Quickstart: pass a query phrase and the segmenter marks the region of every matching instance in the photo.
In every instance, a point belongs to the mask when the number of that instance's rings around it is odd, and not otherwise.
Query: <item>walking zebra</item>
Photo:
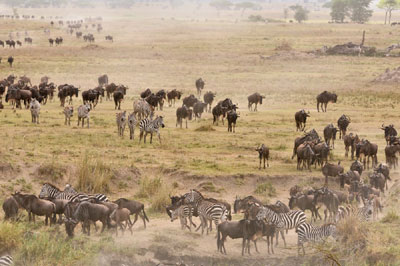
[[[228,212],[225,206],[221,204],[212,202],[207,200],[203,200],[198,204],[197,209],[201,221],[202,233],[203,235],[205,226],[207,229],[207,235],[209,231],[208,222],[209,221],[212,223],[213,220],[217,229],[218,228],[218,224],[227,220]]]
[[[160,125],[163,129],[164,128],[163,117],[161,116],[157,116],[154,120],[150,120],[149,118],[144,119],[141,121],[139,126],[140,130],[140,138],[139,142],[141,142],[144,133],[144,143],[146,143],[146,137],[149,132],[151,134],[150,143],[152,143],[153,134],[156,133],[158,136],[160,144],[161,144],[160,132],[159,131]]]
[[[145,99],[140,99],[136,101],[135,101],[133,105],[134,112],[133,110],[133,112],[135,115],[139,120],[140,121],[143,119],[150,117],[152,120],[154,113],[153,109],[150,105]]]
[[[126,117],[126,111],[119,113],[116,114],[116,121],[118,129],[118,135],[122,137],[123,137],[124,132],[127,120]]]
[[[360,208],[356,206],[351,205],[343,206],[339,206],[339,207],[335,220],[336,223],[346,218],[351,216],[356,218],[362,222],[371,220],[374,210],[374,203],[372,198],[371,200],[369,200],[365,201],[365,206],[364,206]]]
[[[197,208],[200,202],[204,200],[204,198],[202,194],[198,191],[194,189],[191,189],[190,192],[186,193],[182,196],[183,202],[183,204],[188,206],[191,208],[191,212],[189,214],[190,228],[193,223],[192,219],[193,213],[197,212]],[[197,229],[196,231],[200,228],[201,224]]]
[[[300,225],[306,222],[306,216],[304,212],[298,210],[285,213],[277,213],[267,207],[262,206],[256,216],[256,220],[266,220],[267,223],[272,224],[276,226],[276,247],[278,244],[278,236],[281,231],[281,235],[284,242],[286,248],[286,243],[285,238],[283,233],[285,229],[286,230],[296,228]]]
[[[191,226],[188,226],[187,223],[187,218],[193,214],[193,208],[187,205],[181,205],[181,206],[174,210],[170,210],[171,214],[171,222],[172,222],[178,218],[180,219],[181,227],[182,231],[183,230],[186,228],[188,228],[191,232]],[[192,221],[188,221],[192,224],[196,227],[196,223],[195,225]]]
[[[1,256],[0,259],[0,266],[9,266],[13,265],[13,258],[9,255],[4,255],[6,256]]]
[[[331,223],[320,226],[314,226],[310,224],[306,223],[302,223],[296,230],[298,234],[298,254],[300,254],[300,250],[301,246],[303,250],[303,255],[305,255],[304,243],[307,242],[320,242],[330,236],[336,237],[336,227],[335,225]]]
[[[135,114],[136,113],[130,113],[128,117],[128,124],[130,131],[130,139],[134,140],[134,131],[136,127],[137,121]]]

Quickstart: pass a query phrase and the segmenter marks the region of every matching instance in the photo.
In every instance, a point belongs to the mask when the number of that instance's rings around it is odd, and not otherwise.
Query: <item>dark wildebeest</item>
[[[321,108],[322,112],[326,112],[327,105],[329,102],[336,103],[337,99],[337,95],[334,93],[329,92],[325,91],[323,92],[317,96],[317,109],[319,113],[319,106],[321,103]],[[325,105],[325,109],[324,107]]]
[[[328,176],[335,177],[344,172],[344,168],[340,165],[340,160],[337,165],[330,163],[326,163],[322,168],[322,172],[325,177],[325,184],[328,184]]]
[[[202,115],[202,114],[207,108],[207,104],[200,101],[198,101],[198,103],[197,101],[193,107],[193,113],[196,121],[197,117],[198,118],[200,119]]]
[[[113,36],[109,35],[107,35],[106,37],[105,35],[105,40],[109,40],[109,41],[113,42]]]
[[[227,108],[226,107],[222,107],[222,105],[218,104],[217,105],[213,107],[212,111],[213,117],[213,124],[217,123],[218,126],[219,117],[223,116],[222,117],[222,122],[224,125],[224,120],[227,110]]]
[[[184,118],[186,121],[186,128],[188,128],[188,120],[192,120],[192,116],[193,112],[192,109],[187,108],[184,104],[183,106],[178,108],[176,111],[177,120],[176,123],[176,127],[177,127],[179,123],[180,127],[181,129],[182,127],[182,123]]]
[[[7,61],[9,64],[11,68],[14,61],[14,58],[11,56],[9,56]]]
[[[85,233],[86,231],[89,236],[90,234],[90,222],[94,222],[99,221],[102,223],[102,228],[101,232],[104,232],[106,225],[110,226],[109,209],[109,208],[101,204],[97,204],[88,202],[89,201],[84,201],[79,204],[75,212],[74,213],[74,218],[83,224],[82,227]]]
[[[164,99],[160,96],[158,96],[152,93],[153,94],[151,94],[144,99],[149,103],[149,105],[153,107],[153,111],[159,104],[161,107],[163,100]]]
[[[350,168],[351,169],[349,170],[356,171],[361,175],[364,169],[362,163],[360,161],[356,160],[351,164]]]
[[[126,87],[122,85],[118,86],[114,92],[113,96],[116,110],[118,106],[118,110],[120,110],[122,100],[124,99],[124,95],[126,95],[126,93],[127,87]]]
[[[359,172],[351,170],[350,169],[347,173],[343,173],[339,174],[340,180],[340,187],[343,188],[344,188],[344,184],[348,184],[349,186],[352,182],[356,181],[359,182],[360,180],[360,176]]]
[[[159,90],[155,95],[158,97],[159,97],[159,102],[158,102],[160,110],[162,111],[163,109],[164,101],[166,98],[166,93],[164,89]]]
[[[193,107],[195,103],[197,103],[199,101],[192,93],[191,95],[184,98],[183,101],[183,105],[185,105],[189,108]]]
[[[9,48],[13,47],[14,49],[15,47],[16,42],[13,40],[8,40],[7,39],[6,44],[9,45]]]
[[[356,146],[357,144],[360,140],[357,134],[355,136],[353,133],[349,133],[351,134],[345,135],[344,134],[343,139],[345,147],[345,157],[348,157],[349,148],[351,148],[351,160],[355,159],[354,158],[354,153],[356,149]]]
[[[312,148],[315,155],[314,159],[315,167],[316,169],[317,165],[320,165],[321,167],[328,162],[329,152],[330,154],[330,149],[328,145],[324,142],[322,142],[315,144]]]
[[[40,199],[35,196],[36,195],[21,194],[20,192],[17,192],[13,194],[12,195],[19,205],[25,209],[28,213],[30,222],[31,221],[33,217],[33,222],[35,222],[35,215],[42,216],[46,216],[45,223],[46,226],[48,223],[49,218],[50,220],[50,225],[52,225],[52,215],[55,211],[56,209],[55,204],[49,201]]]
[[[195,85],[196,86],[198,95],[201,96],[201,90],[205,89],[204,88],[205,82],[201,79],[203,78],[200,78],[196,80]]]
[[[111,84],[106,85],[106,89],[107,95],[106,99],[109,100],[111,100],[111,95],[114,93],[118,86],[114,83],[109,83]]]
[[[100,93],[99,92],[95,90],[90,89],[86,91],[84,91],[82,92],[82,96],[83,104],[90,104],[91,106],[91,110],[92,108],[94,109],[98,102],[99,97]]]
[[[231,110],[227,112],[228,128],[228,132],[232,132],[235,133],[236,121],[239,116],[236,112],[235,110]]]
[[[307,117],[311,116],[310,115],[309,112],[307,112],[303,109],[295,113],[296,131],[304,131],[306,124]]]
[[[111,219],[115,221],[117,226],[116,231],[116,236],[118,236],[118,225],[122,231],[123,234],[125,230],[128,227],[131,233],[131,235],[133,234],[132,227],[133,225],[131,220],[130,219],[130,212],[128,209],[124,208],[118,208],[112,212],[110,216]],[[125,226],[123,226],[123,222],[127,222],[125,224]]]
[[[113,202],[119,205],[117,206],[120,208],[126,208],[131,211],[130,212],[131,215],[135,214],[135,218],[133,224],[134,225],[138,219],[138,215],[139,216],[143,219],[144,224],[144,228],[146,228],[146,219],[148,223],[149,221],[144,209],[144,204],[133,200],[129,200],[124,198],[121,198]]]
[[[264,96],[263,96],[256,92],[257,93],[251,94],[253,95],[248,96],[248,107],[250,111],[252,111],[252,107],[254,103],[255,105],[254,111],[257,111],[257,105],[260,104],[261,106],[262,102],[262,99],[266,97]]]
[[[307,141],[319,141],[319,137],[318,134],[315,129],[312,129],[311,131],[303,133],[306,134],[302,137],[298,137],[295,139],[293,151],[292,160],[295,156],[297,151],[298,146],[302,144]]]
[[[336,134],[338,130],[338,129],[333,126],[333,124],[330,124],[324,128],[324,137],[325,141],[329,147],[330,146],[330,142],[332,139],[332,148],[334,148],[334,142],[336,138]]]
[[[330,190],[325,187],[323,187],[323,188],[315,190],[314,191],[314,203],[316,206],[321,204],[325,205],[326,208],[324,212],[324,220],[326,223],[327,213],[328,211],[329,213],[329,220],[332,221],[334,220],[340,203],[338,196]]]
[[[347,128],[348,126],[351,122],[350,117],[347,116],[343,114],[338,120],[337,122],[340,134],[339,139],[340,139],[346,135]]]
[[[388,189],[387,183],[389,179],[390,180],[391,180],[390,175],[390,171],[389,167],[385,164],[380,163],[377,168],[376,168],[373,170],[379,173],[382,173],[384,175],[385,179],[386,189]]]
[[[143,98],[147,98],[148,96],[152,94],[151,90],[148,88],[140,94],[140,97]]]
[[[377,144],[371,143],[367,140],[361,140],[356,146],[356,156],[357,160],[362,160],[363,162],[364,170],[366,166],[366,158],[364,157],[367,157],[367,169],[369,169],[369,165],[370,157],[372,157],[372,167],[376,167],[378,162],[377,157],[378,148]]]
[[[289,200],[289,208],[292,210],[297,207],[298,208],[304,212],[306,211],[304,210],[310,210],[312,215],[311,220],[312,223],[314,217],[314,219],[315,223],[318,217],[322,220],[322,218],[319,214],[318,210],[314,201],[314,195],[307,195],[299,193],[299,194],[292,196]]]
[[[175,102],[177,98],[179,101],[182,95],[182,92],[179,91],[175,89],[173,89],[173,90],[167,93],[167,95],[169,106],[170,108],[172,105],[172,100],[173,102],[174,108],[175,106]]]
[[[297,149],[297,153],[296,151],[297,157],[297,170],[303,170],[303,168],[305,165],[310,172],[311,172],[311,170],[310,166],[313,159],[315,155],[310,145],[311,144],[306,143],[308,144],[303,143],[305,144],[301,144]],[[302,167],[301,164],[301,163],[303,163]],[[301,169],[300,167],[301,165]]]
[[[54,39],[50,38],[48,39],[50,46],[53,46],[54,42]]]
[[[15,198],[13,197],[8,197],[3,203],[2,207],[4,211],[5,215],[4,219],[6,220],[12,218],[16,217],[18,213],[19,205]]]
[[[260,147],[259,147],[255,149],[259,154],[259,169],[261,169],[261,164],[263,159],[263,165],[264,169],[266,168],[265,165],[265,161],[267,161],[267,165],[269,168],[269,148],[263,144],[261,144]]]
[[[383,123],[381,129],[384,130],[384,136],[386,140],[387,144],[388,145],[390,141],[391,137],[395,137],[397,136],[397,132],[396,129],[395,129],[393,124],[392,124],[388,126],[384,126],[384,124]]]
[[[395,170],[398,163],[397,153],[400,152],[400,145],[396,144],[398,145],[389,145],[385,147],[385,150],[386,164],[388,164],[391,169],[392,166]]]
[[[28,108],[32,97],[32,92],[29,90],[23,90],[14,88],[10,88],[7,93],[6,96],[6,101],[7,103],[9,99],[11,99],[15,100],[16,104],[16,108],[18,108],[22,109],[21,102],[22,99],[24,102],[25,107]]]
[[[107,74],[105,74],[98,77],[98,83],[100,87],[108,85],[108,78]]]
[[[383,194],[384,192],[386,180],[385,177],[382,173],[374,172],[369,176],[371,186],[375,188],[380,190]]]
[[[211,109],[212,103],[216,95],[217,94],[210,91],[209,91],[205,93],[203,97],[204,99],[204,104],[205,102],[208,106],[209,104],[208,111],[209,112],[211,112]]]

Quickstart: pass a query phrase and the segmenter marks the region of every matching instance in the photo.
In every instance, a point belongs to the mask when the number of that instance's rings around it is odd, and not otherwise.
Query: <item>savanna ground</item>
[[[98,75],[107,73],[111,82],[128,85],[129,89],[121,110],[133,111],[133,102],[144,89],[181,89],[185,96],[195,93],[194,81],[202,76],[206,83],[205,89],[218,93],[215,103],[228,97],[238,104],[240,115],[235,133],[227,133],[227,125],[212,126],[212,115],[206,112],[200,121],[189,121],[189,129],[176,128],[175,108],[166,106],[155,114],[164,116],[165,128],[161,130],[162,144],[155,137],[153,144],[139,144],[137,128],[134,141],[130,140],[128,129],[122,139],[117,136],[114,102],[104,100],[91,112],[90,129],[77,127],[76,111],[82,100],[74,98],[75,115],[70,126],[64,126],[64,117],[58,99],[41,107],[40,125],[32,124],[29,110],[12,110],[8,103],[0,113],[1,138],[0,143],[0,198],[4,199],[16,190],[38,194],[42,183],[51,182],[62,188],[67,182],[88,193],[103,192],[113,199],[121,197],[133,198],[144,202],[151,221],[145,231],[140,220],[135,226],[134,234],[116,238],[110,233],[83,236],[77,227],[75,240],[67,240],[63,227],[44,228],[40,223],[1,223],[0,228],[0,251],[7,250],[13,254],[17,265],[117,265],[156,264],[160,262],[180,262],[208,265],[325,264],[325,254],[332,254],[346,265],[375,264],[396,264],[400,260],[397,201],[400,185],[393,181],[385,199],[384,221],[362,226],[357,235],[367,242],[365,249],[348,252],[344,247],[322,246],[315,252],[308,249],[309,256],[298,259],[296,245],[297,237],[294,232],[289,232],[287,250],[281,242],[274,255],[267,255],[266,243],[259,241],[260,254],[244,258],[240,256],[241,240],[230,240],[226,243],[229,257],[217,254],[214,233],[207,236],[181,231],[178,222],[171,223],[163,210],[171,194],[181,194],[192,188],[198,189],[208,196],[233,202],[236,196],[255,195],[266,202],[287,201],[289,188],[294,185],[321,187],[324,180],[319,168],[301,172],[296,170],[296,161],[291,159],[294,139],[302,134],[295,130],[294,113],[300,109],[308,109],[311,113],[306,130],[315,128],[321,136],[324,126],[336,122],[343,113],[351,117],[350,131],[379,145],[378,160],[383,162],[385,144],[381,124],[397,123],[400,100],[398,85],[371,83],[373,79],[387,68],[398,67],[398,58],[325,56],[300,53],[351,41],[358,44],[364,29],[366,33],[366,45],[383,49],[398,41],[400,29],[376,24],[358,25],[334,25],[326,23],[291,24],[282,23],[258,24],[239,19],[239,12],[206,19],[195,13],[174,15],[155,12],[146,6],[123,11],[87,10],[20,10],[20,14],[57,15],[79,17],[102,15],[104,32],[95,35],[96,42],[90,45],[57,27],[51,30],[51,37],[64,36],[64,45],[50,48],[42,29],[49,28],[49,21],[0,21],[0,39],[6,39],[9,32],[28,30],[35,43],[13,50],[1,49],[0,78],[11,74],[28,75],[36,85],[42,76],[47,75],[57,84],[70,83],[80,87],[81,91],[96,87]],[[335,91],[339,96],[337,104],[328,104],[328,113],[317,113],[315,96],[324,90]],[[258,170],[258,155],[254,149],[263,142],[271,149],[270,168]],[[338,139],[329,159],[336,164],[339,160],[347,172],[351,161],[344,157],[344,144]],[[247,111],[247,96],[255,91],[267,96],[257,113]],[[3,61],[12,54],[16,61],[12,69]],[[105,42],[104,35],[114,35],[114,43]],[[337,182],[330,180],[330,186],[337,187]],[[274,56],[262,61],[259,56]]]

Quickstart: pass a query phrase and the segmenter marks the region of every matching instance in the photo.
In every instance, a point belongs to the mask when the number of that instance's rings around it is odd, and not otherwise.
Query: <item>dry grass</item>
[[[80,191],[83,191],[87,193],[106,193],[110,192],[110,181],[112,176],[111,169],[103,161],[90,158],[87,153],[82,159],[78,166],[77,175],[77,184],[76,188]]]

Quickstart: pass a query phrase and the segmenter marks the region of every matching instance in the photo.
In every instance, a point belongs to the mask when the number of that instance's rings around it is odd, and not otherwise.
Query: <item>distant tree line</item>
[[[76,7],[85,8],[89,8],[94,7],[100,4],[103,4],[111,8],[128,8],[132,6],[136,2],[146,2],[139,0],[0,0],[0,3],[13,7],[32,8],[46,8],[50,7],[61,8],[69,6]],[[168,0],[171,2],[175,2],[180,0]]]
[[[333,0],[323,6],[330,7],[331,11],[330,14],[333,22],[338,22],[343,23],[347,17],[353,22],[360,23],[364,23],[368,21],[372,15],[373,11],[369,7],[372,1],[373,0]],[[385,0],[383,1],[389,1]]]

